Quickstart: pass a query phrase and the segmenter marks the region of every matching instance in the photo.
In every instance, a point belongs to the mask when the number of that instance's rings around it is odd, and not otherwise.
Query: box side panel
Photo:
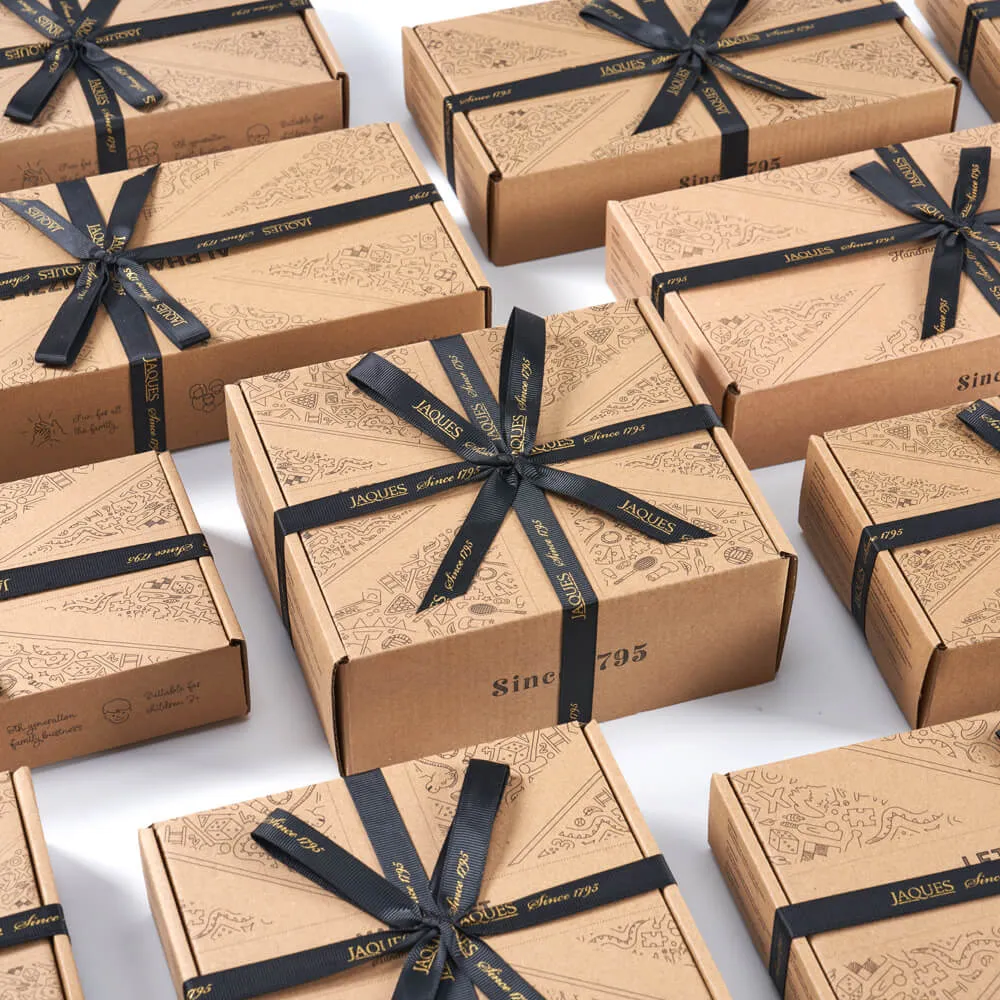
[[[41,765],[108,750],[214,723],[246,716],[248,711],[243,660],[239,645],[228,646],[191,654],[26,696],[0,701],[0,768]]]
[[[150,827],[139,831],[140,854],[148,899],[177,995],[182,997],[182,986],[185,981],[198,975],[199,971],[185,929],[184,924],[155,832]]]
[[[337,667],[345,658],[343,646],[299,537],[294,535],[285,540],[289,607],[292,629],[292,639],[328,740],[335,752],[339,752],[334,700]],[[258,560],[272,593],[277,602],[277,569],[275,560],[274,513],[286,504],[240,386],[227,386],[227,410],[236,493]]]
[[[917,726],[932,726],[1000,709],[1000,672],[996,669],[1000,658],[1000,640],[995,638],[966,645],[952,646],[937,650],[932,660],[919,706]]]
[[[882,674],[911,725],[917,725],[918,709],[929,665],[939,645],[939,639],[892,556],[884,553],[878,557],[870,588],[866,617],[866,638]],[[855,557],[862,529],[872,522],[828,445],[823,439],[813,437],[810,442],[800,500],[799,519],[806,540],[842,602],[849,608]]]
[[[764,852],[727,777],[723,775],[714,775],[711,784],[709,815],[709,841],[711,849],[744,920],[754,944],[765,964],[769,959],[774,915],[778,907],[787,905],[789,901]],[[784,1000],[836,1000],[835,994],[807,941],[799,940],[793,943]]]
[[[414,29],[404,26],[402,33],[404,89],[407,106],[434,158],[441,168],[445,169],[443,112],[443,100],[450,90]]]
[[[60,902],[44,836],[30,773],[28,769],[22,767],[11,776],[22,820],[27,845],[31,858],[42,904],[55,904]],[[63,989],[63,1000],[83,1000],[83,994],[69,938],[63,934],[51,940],[51,944]]]

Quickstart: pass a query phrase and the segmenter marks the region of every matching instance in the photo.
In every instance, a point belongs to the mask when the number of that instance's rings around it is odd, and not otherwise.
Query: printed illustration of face
[[[132,709],[131,703],[125,699],[117,698],[111,700],[104,705],[103,710],[104,717],[112,724],[117,725],[127,722],[130,717]]]

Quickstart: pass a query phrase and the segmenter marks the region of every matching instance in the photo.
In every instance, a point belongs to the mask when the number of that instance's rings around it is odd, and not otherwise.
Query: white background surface
[[[216,444],[176,454],[177,463],[248,640],[254,710],[251,719],[36,771],[35,779],[53,864],[72,932],[75,954],[88,1000],[169,1000],[175,996],[145,897],[135,831],[155,821],[335,777],[337,773],[295,658],[259,570],[235,500],[227,444]],[[759,471],[758,481],[801,556],[799,582],[784,661],[776,683],[606,723],[604,732],[735,999],[774,1000],[776,995],[709,852],[705,836],[710,775],[882,735],[907,728],[856,627],[813,561],[797,527],[797,510],[802,462]],[[609,300],[601,249],[499,269],[488,264],[464,223],[464,215],[408,115],[402,94],[400,26],[500,8],[498,0],[314,0],[351,75],[352,125],[389,120],[401,122],[480,259],[495,290],[495,322],[502,323],[515,303],[544,315]],[[987,123],[988,117],[968,90],[963,96],[959,128]],[[928,29],[910,0],[900,0],[922,29]]]

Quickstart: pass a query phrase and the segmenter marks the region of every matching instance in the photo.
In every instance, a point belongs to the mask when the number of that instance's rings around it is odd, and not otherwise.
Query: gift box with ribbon
[[[988,126],[720,183],[708,189],[673,192],[609,206],[608,281],[618,294],[651,294],[677,349],[687,358],[751,468],[804,457],[810,434],[978,398],[984,373],[996,373],[1000,326],[1000,190],[994,153],[1000,150],[1000,126]]]
[[[0,485],[0,768],[46,764],[246,715],[249,709],[244,639],[170,455],[146,453]]]
[[[863,629],[877,663],[911,725],[931,725],[1000,706],[1000,680],[995,669],[1000,649],[1000,430],[999,400],[992,398],[830,432],[810,440],[799,515],[805,537],[837,593]]]
[[[1000,815],[993,791],[1000,780],[1000,715],[994,713],[713,777],[709,823],[712,850],[778,990],[787,1000],[866,1000],[877,997],[990,997],[1000,942],[1000,851],[996,836]]]
[[[329,739],[345,774],[534,726],[613,717],[774,678],[794,583],[796,556],[686,367],[663,349],[656,313],[632,300],[543,318],[516,308],[506,326],[244,381],[227,389],[237,494],[260,560],[304,669]]]
[[[551,0],[403,30],[406,103],[457,192],[479,240],[493,262],[503,264],[582,249],[603,243],[605,203],[804,162],[889,141],[901,141],[951,130],[957,105],[958,83],[896,4],[879,0],[805,0],[751,4],[738,0]]]
[[[0,857],[3,861],[3,879],[0,883],[0,995],[18,1000],[84,1000],[72,953],[65,915],[60,904],[40,821],[30,773],[26,767],[12,772],[0,772]]]
[[[345,996],[361,999],[447,997],[532,1000],[581,995],[603,1000],[627,994],[657,1000],[728,1000],[726,991],[670,873],[597,727],[570,724],[466,748],[155,824],[139,834],[149,897],[179,996],[188,1000],[248,1000],[273,994],[307,1000]]]
[[[0,196],[0,408],[7,420],[0,444],[0,467],[9,479],[138,451],[174,449],[225,437],[223,385],[242,377],[476,327],[489,320],[489,291],[481,272],[408,143],[394,125],[373,125],[172,163]]]
[[[0,0],[0,190],[13,190],[337,129],[347,126],[348,78],[310,0],[256,0],[233,5],[221,0],[160,0],[153,6],[140,0]]]
[[[994,0],[916,0],[916,6],[926,18],[942,48],[968,78],[976,95],[985,106],[994,120],[1000,115],[1000,60],[1000,4]]]

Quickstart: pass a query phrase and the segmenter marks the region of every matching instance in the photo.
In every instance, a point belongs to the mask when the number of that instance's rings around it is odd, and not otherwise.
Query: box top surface
[[[17,698],[228,645],[229,639],[199,561],[194,560],[0,602],[0,698]],[[197,532],[182,510],[157,455],[149,452],[0,485],[0,567],[8,569]]]
[[[411,643],[433,641],[472,628],[501,627],[529,616],[558,613],[561,605],[517,517],[508,515],[468,593],[419,615],[415,614],[452,538],[467,515],[480,484],[469,484],[384,511],[303,533],[304,546],[347,651],[352,658]],[[782,558],[709,431],[700,431],[567,463],[567,468],[623,488],[715,533],[710,539],[662,544],[600,513],[551,495],[550,503],[602,604],[653,587],[668,586]],[[242,381],[242,390],[286,502],[292,504],[456,462],[457,456],[361,393],[346,377],[357,357]],[[691,399],[634,302],[619,302],[549,317],[539,443],[624,420],[690,405]],[[382,352],[459,413],[462,407],[431,345],[426,342]],[[503,328],[463,335],[495,393],[498,384]]]
[[[491,158],[504,176],[516,176],[718,136],[718,128],[696,96],[688,100],[673,125],[638,135],[632,134],[663,84],[664,74],[653,75],[472,112],[468,118]],[[762,127],[883,103],[943,86],[947,83],[897,22],[889,22],[742,54],[734,60],[753,71],[823,97],[818,101],[791,101],[752,89],[723,74],[720,79],[726,92],[751,126]],[[448,93],[457,93],[647,51],[579,18],[585,0],[550,0],[546,2],[417,26],[415,32],[445,81]],[[873,5],[871,0],[773,0],[746,11],[729,31],[740,34]],[[671,8],[687,30],[703,12],[706,0],[671,0]],[[636,0],[620,0],[624,8],[639,14]]]
[[[921,342],[920,335],[933,243],[925,240],[829,261],[813,261],[775,273],[714,284],[667,296],[667,306],[690,316],[741,392],[763,390],[823,375],[931,352],[995,335],[999,317],[968,279],[963,277],[956,327]],[[853,167],[876,160],[874,152],[867,151],[625,202],[622,207],[662,272],[859,235],[915,221],[868,192],[849,175]],[[987,146],[1000,153],[1000,126],[992,125],[904,144],[946,201],[950,202],[962,147]],[[988,185],[982,210],[1000,208],[1000,180]]]
[[[43,903],[25,830],[12,773],[0,771],[0,869],[4,873],[0,885],[0,916],[7,916],[37,907]],[[0,996],[15,997],[19,1000],[59,1000],[64,996],[62,984],[51,943],[47,939],[0,950]]]
[[[384,768],[383,773],[426,871],[431,871],[454,813],[467,761],[473,756],[509,764],[512,772],[493,833],[481,898],[497,904],[641,858],[643,854],[597,756],[579,725],[548,729]],[[201,974],[289,953],[375,930],[374,919],[268,857],[249,836],[272,809],[282,808],[315,827],[377,871],[381,871],[344,782],[340,779],[156,824],[153,828],[193,954]],[[546,996],[570,994],[609,999],[620,995],[624,966],[631,996],[653,999],[702,1000],[710,995],[670,908],[669,899],[656,892],[491,940],[497,951]],[[372,964],[300,990],[303,1000],[347,992],[353,997],[388,997],[399,972],[399,961]]]
[[[329,80],[331,75],[300,12],[286,16],[110,48],[113,54],[142,73],[162,91],[165,97],[156,107],[139,111],[120,101],[125,122],[139,115],[155,115],[292,89]],[[15,142],[40,129],[50,133],[84,127],[93,130],[94,124],[80,82],[71,70],[36,121],[28,126],[0,116],[0,143]],[[120,0],[107,28],[132,22],[212,10],[229,5],[222,0]],[[41,43],[45,37],[0,5],[0,48]],[[5,107],[20,87],[37,71],[40,61],[0,69],[0,106]]]
[[[211,331],[211,339],[184,351],[186,356],[229,341],[245,340],[427,300],[476,291],[477,285],[435,205],[421,204],[397,213],[248,247],[168,260],[162,269],[150,268],[167,291],[196,314]],[[377,124],[161,164],[131,245],[140,246],[258,223],[425,184],[427,178],[411,150],[391,125]],[[72,285],[69,281],[44,294],[15,297],[0,302],[0,389],[126,365],[125,355],[107,311],[99,308],[92,331],[72,368],[49,368],[34,362],[34,351]],[[70,262],[72,257],[4,206],[0,206],[0,271]],[[106,218],[123,181],[139,171],[124,171],[87,179]],[[60,213],[66,211],[55,184],[18,194],[37,198]],[[177,352],[177,348],[157,330],[153,332],[164,356]]]
[[[791,902],[937,873],[996,858],[1000,772],[1000,714],[991,714],[731,773],[728,778],[767,859]],[[988,977],[981,976],[1000,952],[1000,897],[943,908],[811,938],[811,943],[838,997],[869,996],[869,982],[891,984],[894,996],[988,996]]]
[[[1000,453],[955,416],[967,405],[963,404],[830,432],[823,436],[837,461],[874,523],[886,522],[1000,497]],[[894,549],[894,558],[942,640],[949,645],[964,645],[1000,637],[1000,607],[993,564],[1000,547],[1000,525],[948,537],[937,541]],[[987,398],[995,406],[1000,405],[1000,398]]]

